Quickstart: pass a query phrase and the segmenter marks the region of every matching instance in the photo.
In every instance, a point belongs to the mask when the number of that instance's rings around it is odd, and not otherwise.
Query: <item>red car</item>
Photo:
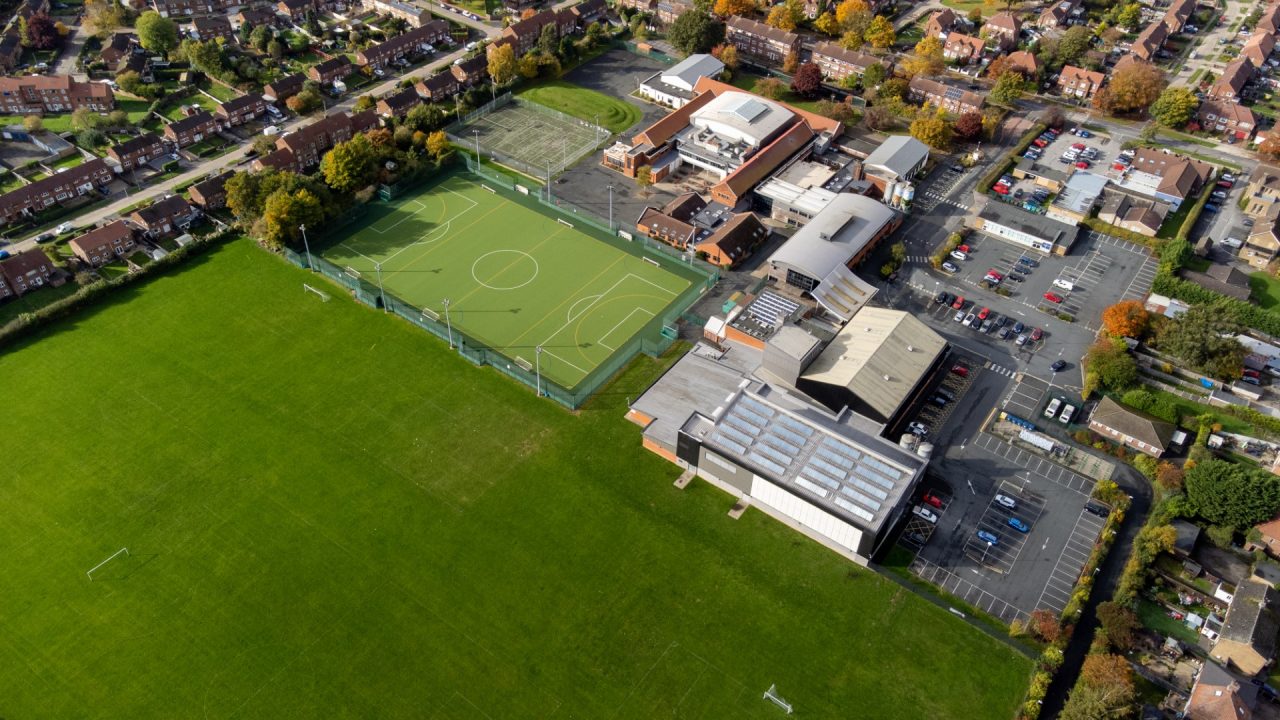
[[[1030,334],[1029,339],[1034,342],[1039,340],[1043,337],[1043,333],[1042,329],[1038,328],[1033,328]]]
[[[1217,185],[1225,189],[1231,189],[1234,184],[1229,181],[1224,180],[1220,180]]]
[[[1120,171],[1122,172],[1127,169],[1126,165],[1117,162],[1113,164],[1113,170]]]
[[[962,365],[957,364],[951,368],[951,372],[958,375],[958,376],[965,377],[969,374],[969,369]]]
[[[1054,293],[1050,292],[1046,292],[1043,296],[1044,299],[1052,303],[1058,304],[1064,301],[1062,297]]]
[[[952,309],[959,310],[963,308],[965,303],[965,299],[961,296],[957,296],[957,297],[952,305]]]
[[[1004,280],[1004,275],[998,272],[993,269],[989,269],[986,276],[993,277],[998,280]]]
[[[1050,144],[1046,141],[1038,138],[1032,142],[1037,148],[1043,148]]]
[[[1090,166],[1089,162],[1085,161],[1079,161],[1075,163],[1075,167],[1079,169],[1088,169]]]
[[[1260,374],[1257,370],[1249,369],[1244,369],[1242,372],[1242,377],[1247,377],[1256,379],[1260,378]]]
[[[943,504],[941,498],[934,494],[926,491],[922,497],[923,502],[936,508],[941,509]]]
[[[1086,149],[1086,145],[1083,143],[1074,143],[1071,147],[1078,150],[1082,150]]]
[[[972,252],[971,248],[966,244],[962,244],[954,248],[961,252],[968,253]]]
[[[992,189],[997,193],[1003,195],[1009,195],[1010,191],[1009,187],[1002,185],[997,185]]]
[[[979,312],[977,316],[978,320],[986,320],[990,313],[989,307],[983,307]]]

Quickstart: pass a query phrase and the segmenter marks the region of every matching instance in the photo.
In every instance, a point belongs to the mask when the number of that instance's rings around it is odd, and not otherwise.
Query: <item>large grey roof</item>
[[[928,156],[928,147],[923,143],[910,136],[897,135],[888,137],[867,159],[864,164],[869,170],[884,169],[892,174],[891,179],[905,178],[911,170],[921,164]]]
[[[674,80],[678,80],[688,85],[688,89],[692,89],[700,77],[717,77],[725,68],[725,64],[710,54],[694,54],[672,67],[660,73],[664,82],[670,83]]]
[[[879,202],[862,195],[840,193],[820,212],[780,247],[769,259],[769,263],[789,265],[814,278],[821,280],[838,267],[844,265],[867,245],[885,225],[894,219],[896,212]]]

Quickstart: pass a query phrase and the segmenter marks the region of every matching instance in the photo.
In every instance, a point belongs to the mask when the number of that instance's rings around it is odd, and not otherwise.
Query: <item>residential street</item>
[[[117,199],[110,203],[75,216],[73,220],[78,227],[87,228],[113,216],[145,199],[161,197],[174,192],[177,187],[216,173],[224,169],[236,166],[247,160],[250,145],[246,144],[222,156],[210,160],[177,176]],[[403,77],[428,73],[447,67],[466,53],[460,49],[425,66],[414,68],[360,93],[352,94],[328,108],[327,113],[342,111],[349,112],[358,97],[365,94],[379,96],[392,90]],[[317,120],[318,115],[294,119],[282,125],[282,131],[288,133]],[[35,247],[34,235],[7,248],[11,252],[16,253]]]

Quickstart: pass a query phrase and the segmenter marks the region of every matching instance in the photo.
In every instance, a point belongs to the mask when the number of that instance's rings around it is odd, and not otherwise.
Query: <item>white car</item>
[[[949,273],[955,273],[959,271],[958,267],[953,264],[949,262],[945,262],[941,265],[943,270]]]
[[[918,505],[913,507],[913,513],[922,519],[930,523],[935,524],[937,523],[938,519],[937,515],[930,510],[922,506]]]
[[[957,260],[963,261],[968,259],[968,255],[964,252],[959,250],[954,250],[950,252],[950,257]]]
[[[910,422],[908,428],[911,433],[920,437],[927,437],[928,433],[926,426],[919,422]]]
[[[1017,503],[1013,498],[1002,494],[997,494],[994,499],[997,504],[1009,509],[1016,509]]]
[[[963,321],[963,325],[967,327],[972,325],[976,317],[975,313],[970,313],[966,315]]]
[[[1026,344],[1028,337],[1026,334],[1021,334],[1016,337],[1015,344],[1018,346],[1022,346]]]
[[[1069,280],[1062,278],[1057,278],[1053,281],[1053,285],[1064,290],[1069,291],[1074,290],[1074,284]]]

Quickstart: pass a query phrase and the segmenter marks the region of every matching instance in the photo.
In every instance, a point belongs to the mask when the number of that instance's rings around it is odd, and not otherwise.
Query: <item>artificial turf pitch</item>
[[[1010,718],[1025,690],[1031,661],[891,582],[862,570],[755,511],[730,521],[731,498],[699,482],[677,491],[674,467],[640,448],[638,429],[623,419],[625,397],[643,390],[663,365],[642,355],[584,410],[571,414],[488,368],[477,368],[425,333],[336,293],[327,304],[301,289],[310,275],[237,240],[169,275],[118,290],[109,302],[55,325],[0,354],[0,373],[14,401],[6,406],[5,470],[0,475],[0,716],[8,718],[328,718],[523,719],[779,718],[780,711],[760,698],[771,683],[807,718]],[[126,545],[131,550],[86,579],[85,571]]]
[[[385,290],[416,307],[425,308],[445,322],[513,360],[540,363],[541,374],[566,388],[573,388],[642,330],[656,341],[663,314],[691,284],[691,280],[617,248],[551,216],[489,190],[482,180],[458,173],[389,202],[375,203],[358,230],[337,238],[320,254],[339,267],[354,268],[366,281],[377,283],[379,265]],[[544,349],[540,361],[535,356],[537,347]]]

